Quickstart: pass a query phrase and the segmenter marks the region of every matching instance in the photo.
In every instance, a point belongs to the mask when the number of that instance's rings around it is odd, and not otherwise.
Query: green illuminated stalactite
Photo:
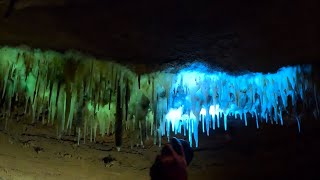
[[[3,100],[7,89],[7,84],[10,70],[12,65],[10,64],[9,63],[9,68],[5,68],[4,71],[5,76],[4,77],[4,84],[2,94],[2,98]]]
[[[124,101],[125,105],[125,122],[129,121],[128,120],[129,103],[130,101],[130,89],[128,79],[126,79],[126,84],[125,88],[126,86],[125,95],[125,103]]]
[[[75,85],[73,83],[67,88],[71,88],[68,90],[67,99],[67,107],[70,107],[67,110],[67,112],[69,112],[67,116],[66,116],[68,119],[66,127],[66,129],[69,129],[69,133],[71,133],[73,119],[74,117],[75,110],[77,106],[77,101],[78,97],[77,93],[77,89],[75,89]]]
[[[72,102],[72,98],[73,94],[72,89],[72,85],[71,83],[67,83],[66,86],[65,95],[66,93],[66,100],[65,105],[66,103],[65,112],[65,120],[64,125],[63,123],[64,129],[63,134],[67,133],[70,128],[72,127],[69,127],[71,122],[72,122],[72,119],[69,118],[72,117],[73,112],[71,111],[75,110],[72,108],[74,108]],[[69,132],[70,134],[70,131]]]
[[[42,81],[44,80],[42,80],[39,86],[39,95],[38,93],[39,99],[39,103],[37,115],[36,119],[37,121],[40,120],[40,116],[43,112],[44,107],[43,107],[45,104],[45,100],[44,100],[46,88],[45,83],[46,85],[46,81],[44,82]],[[43,125],[44,124],[44,120],[42,120]]]
[[[58,82],[53,82],[53,84],[50,97],[49,114],[49,123],[50,121],[53,126],[54,122],[56,114],[57,106],[58,90],[59,87]]]

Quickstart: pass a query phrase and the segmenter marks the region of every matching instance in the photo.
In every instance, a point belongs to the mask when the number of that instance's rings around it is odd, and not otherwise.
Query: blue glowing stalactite
[[[252,73],[236,76],[228,74],[224,72],[216,72],[200,69],[185,69],[180,71],[172,82],[173,91],[170,91],[168,99],[174,100],[171,104],[169,103],[168,109],[164,119],[166,128],[162,127],[161,130],[165,130],[168,137],[170,136],[170,131],[175,133],[179,132],[182,127],[188,131],[189,140],[192,146],[193,139],[196,142],[195,146],[198,147],[198,124],[202,128],[202,132],[208,135],[210,128],[215,129],[220,127],[220,122],[223,121],[223,128],[227,130],[228,115],[243,120],[246,127],[248,125],[247,118],[248,113],[255,119],[257,128],[259,128],[259,117],[267,123],[271,121],[283,125],[283,116],[282,112],[288,107],[288,97],[292,97],[292,105],[295,105],[298,96],[304,98],[304,91],[309,87],[305,82],[306,77],[311,71],[310,66],[296,66],[294,67],[287,67],[281,68],[278,72],[265,74],[259,73]],[[300,120],[297,119],[299,132],[300,130]],[[159,101],[157,106],[161,106],[161,101]]]

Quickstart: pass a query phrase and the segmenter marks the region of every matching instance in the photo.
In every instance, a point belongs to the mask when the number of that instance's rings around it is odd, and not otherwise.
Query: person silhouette
[[[193,151],[188,142],[174,137],[174,138],[171,139],[170,143],[166,144],[161,151],[161,154],[157,156],[155,161],[151,168],[150,167],[150,172],[151,180],[187,180],[188,178],[187,172],[187,168],[193,158]]]

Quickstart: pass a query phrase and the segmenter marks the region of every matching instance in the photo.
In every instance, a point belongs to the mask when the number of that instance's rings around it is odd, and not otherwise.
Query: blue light
[[[291,96],[294,106],[299,95],[303,99],[305,90],[308,86],[305,82],[306,77],[310,74],[311,70],[310,66],[303,67],[299,66],[289,67],[284,67],[275,73],[249,73],[236,76],[220,71],[214,71],[203,64],[197,64],[181,70],[174,76],[171,87],[167,98],[173,100],[168,103],[168,110],[165,116],[166,124],[171,124],[172,129],[175,133],[180,132],[181,127],[188,130],[189,141],[192,143],[192,134],[196,143],[196,148],[198,145],[198,123],[202,128],[202,132],[209,134],[210,128],[215,129],[220,127],[220,121],[223,117],[223,126],[226,131],[227,129],[228,116],[233,116],[237,119],[241,119],[247,127],[247,115],[250,114],[256,121],[256,127],[259,128],[259,119],[268,122],[275,122],[277,125],[279,120],[283,126],[283,116],[282,112],[288,107],[288,97]],[[168,137],[170,135],[169,128],[166,128]],[[298,127],[300,132],[300,121],[298,121]],[[160,101],[158,101],[158,106],[161,106]]]

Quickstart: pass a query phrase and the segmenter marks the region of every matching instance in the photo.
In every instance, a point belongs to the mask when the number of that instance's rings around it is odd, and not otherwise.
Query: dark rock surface
[[[8,18],[3,17],[8,4],[4,1],[0,1],[0,45],[16,45],[25,44],[37,48],[48,48],[63,51],[67,49],[76,49],[104,59],[113,59],[124,63],[153,64],[176,61],[184,61],[201,59],[228,70],[273,71],[284,65],[290,65],[300,63],[314,63],[318,61],[320,52],[319,38],[320,26],[318,19],[317,0],[249,1],[222,0],[216,1],[166,0],[157,1],[137,0],[133,1],[125,0],[116,1],[112,0],[82,0],[78,1],[72,0],[47,1],[31,0],[19,0]]]

